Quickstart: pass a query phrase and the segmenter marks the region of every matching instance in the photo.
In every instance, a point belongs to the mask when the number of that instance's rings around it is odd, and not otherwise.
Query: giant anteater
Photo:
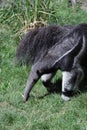
[[[71,93],[74,91],[76,91],[80,82],[83,78],[84,74],[83,70],[83,66],[86,66],[87,48],[87,24],[80,24],[76,26],[67,25],[65,26],[50,25],[50,26],[34,29],[26,34],[21,41],[17,49],[16,55],[17,59],[18,62],[21,63],[31,64],[32,65],[28,81],[27,82],[26,87],[24,93],[24,101],[27,101],[29,97],[30,92],[32,88],[39,79],[41,78],[42,82],[49,92],[52,88],[51,81],[52,78],[56,73],[59,68],[62,72],[62,96],[61,94],[62,99],[67,100],[65,101],[70,100]]]

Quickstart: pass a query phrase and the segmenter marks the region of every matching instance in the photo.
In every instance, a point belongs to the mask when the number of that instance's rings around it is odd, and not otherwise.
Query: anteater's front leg
[[[41,80],[44,86],[46,87],[47,91],[51,93],[52,92],[54,92],[55,86],[54,88],[54,83],[51,82],[52,79],[56,73],[57,72],[52,72],[54,73],[45,74],[41,76]]]
[[[75,68],[74,68],[70,71],[63,71],[62,84],[62,96],[61,96],[63,100],[67,101],[70,100],[70,96],[71,97],[73,92],[78,90],[79,83],[80,83],[83,78],[84,75],[83,72],[82,68],[80,66]]]

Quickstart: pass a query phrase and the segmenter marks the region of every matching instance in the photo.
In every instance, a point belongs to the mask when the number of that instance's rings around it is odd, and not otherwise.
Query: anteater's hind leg
[[[41,76],[41,80],[43,84],[46,88],[48,92],[53,92],[55,88],[54,89],[54,85],[51,81],[54,76],[56,73],[57,72],[52,72],[54,73],[45,74]]]

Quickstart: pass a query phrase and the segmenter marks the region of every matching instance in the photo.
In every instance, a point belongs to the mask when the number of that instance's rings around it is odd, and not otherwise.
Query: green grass
[[[67,102],[65,102],[61,99],[60,94],[61,93],[48,95],[41,99],[39,97],[44,95],[47,92],[40,81],[36,84],[31,93],[31,97],[27,103],[23,103],[22,94],[23,94],[26,83],[29,73],[30,67],[22,66],[16,66],[14,61],[15,59],[15,52],[21,36],[21,29],[24,25],[24,20],[28,21],[28,23],[33,21],[34,19],[38,20],[42,19],[45,21],[46,19],[48,23],[69,24],[75,24],[83,22],[87,22],[87,13],[79,9],[79,7],[74,9],[70,8],[68,10],[67,5],[65,2],[60,5],[56,4],[55,5],[56,1],[50,0],[48,2],[45,0],[41,4],[39,0],[33,1],[36,3],[33,3],[31,10],[29,10],[30,6],[27,6],[30,4],[28,0],[21,2],[26,2],[23,5],[20,1],[16,0],[14,4],[11,5],[13,6],[0,8],[0,130],[87,130],[87,85],[85,81],[81,84],[81,90],[82,90],[80,94],[73,97],[71,101]],[[59,73],[55,78],[56,78],[61,75]],[[32,11],[32,9],[34,11],[34,15]],[[13,0],[9,0],[11,1],[13,2]],[[15,8],[12,7],[14,6]]]

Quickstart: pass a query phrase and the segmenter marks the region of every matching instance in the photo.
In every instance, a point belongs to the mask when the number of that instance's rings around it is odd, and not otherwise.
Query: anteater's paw
[[[61,98],[65,101],[70,101],[72,99],[70,97],[66,96],[63,94],[62,93]]]

